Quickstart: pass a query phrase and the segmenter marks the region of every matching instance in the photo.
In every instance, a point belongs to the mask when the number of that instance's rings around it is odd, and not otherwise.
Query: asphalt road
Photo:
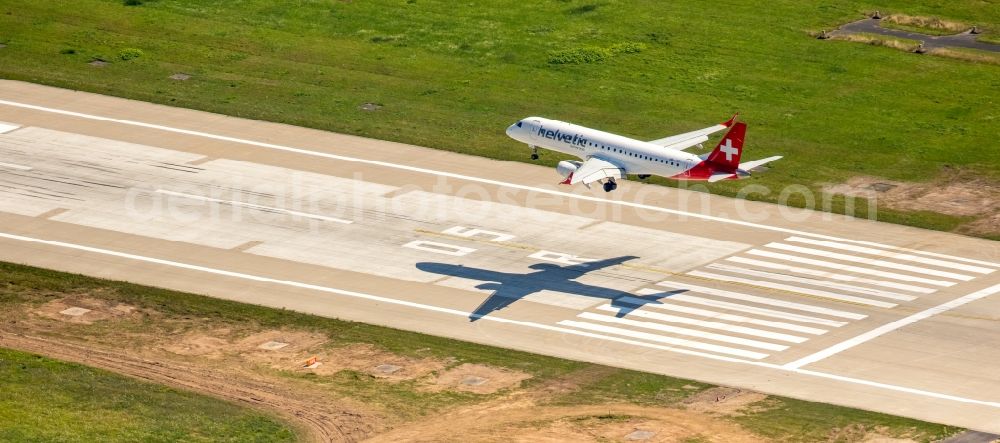
[[[0,259],[210,295],[217,297],[406,329],[471,341],[895,414],[1000,433],[1000,249],[996,242],[804,210],[627,182],[614,193],[555,185],[559,178],[551,168],[483,159],[407,145],[180,109],[11,81],[0,81]],[[753,153],[751,121],[748,151]]]

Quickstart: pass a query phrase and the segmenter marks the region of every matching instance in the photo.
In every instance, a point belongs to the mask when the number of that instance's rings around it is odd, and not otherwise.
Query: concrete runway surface
[[[626,181],[614,193],[555,185],[559,178],[551,168],[490,160],[412,146],[9,81],[0,81],[0,259],[393,327],[539,353],[688,378],[803,399],[840,404],[998,433],[1000,426],[1000,250],[996,242]]]

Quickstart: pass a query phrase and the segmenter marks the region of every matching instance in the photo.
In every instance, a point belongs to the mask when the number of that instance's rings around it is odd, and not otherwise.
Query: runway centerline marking
[[[243,207],[257,210],[278,212],[301,217],[346,224],[351,224],[353,221],[315,214],[285,209],[229,200],[225,200],[202,196],[195,195],[160,189],[158,189],[154,192],[161,194],[175,196],[195,200],[217,203],[233,206]]]
[[[797,369],[805,365],[813,363],[826,358],[871,340],[887,333],[916,322],[961,306],[971,302],[1000,292],[1000,283],[950,301],[884,325],[865,333],[842,342],[820,351],[784,365],[787,369]]]
[[[860,244],[907,252],[999,267],[1000,263],[994,263],[882,244],[867,241],[855,240],[738,220],[698,213],[678,210],[631,202],[601,198],[512,183],[460,174],[376,160],[365,159],[239,138],[131,120],[108,117],[35,105],[0,99],[0,104],[87,119],[129,125],[260,147],[305,155],[378,166],[469,181],[575,199],[607,204],[617,205],[738,225],[759,229],[837,241]]]
[[[733,363],[750,365],[840,381],[848,383],[868,386],[927,397],[990,407],[1000,409],[1000,402],[980,400],[867,380],[823,372],[735,358],[610,336],[550,325],[491,316],[483,316],[480,320],[510,324],[643,347]],[[471,313],[466,311],[423,304],[374,295],[287,280],[283,280],[161,259],[105,249],[51,240],[47,240],[0,232],[0,238],[32,243],[37,243],[150,263],[158,264],[235,278],[294,287],[432,311],[467,318]],[[1000,289],[1000,284],[993,287]]]

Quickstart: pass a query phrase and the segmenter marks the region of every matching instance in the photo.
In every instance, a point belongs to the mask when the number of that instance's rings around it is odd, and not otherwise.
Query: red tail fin
[[[746,128],[746,124],[742,122],[738,122],[731,128],[708,157],[706,161],[716,166],[719,170],[728,171],[734,171],[738,168],[745,138]]]

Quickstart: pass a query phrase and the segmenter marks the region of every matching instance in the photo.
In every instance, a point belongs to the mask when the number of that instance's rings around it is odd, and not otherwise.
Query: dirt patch
[[[81,296],[62,298],[48,302],[34,309],[31,313],[35,316],[68,323],[89,325],[95,322],[112,319],[125,319],[130,320],[142,318],[143,313],[133,306],[122,304],[111,304],[106,301],[89,297]]]
[[[767,395],[737,388],[723,387],[715,387],[697,393],[686,398],[682,402],[687,410],[732,416],[744,414],[751,405],[765,400]]]
[[[422,390],[434,392],[445,390],[451,390],[483,394],[490,394],[508,388],[519,386],[521,382],[530,378],[529,374],[518,371],[478,364],[472,364],[466,363],[438,374],[421,387]]]
[[[876,434],[870,434],[860,441],[863,443],[917,443],[916,440],[904,438],[894,438]]]
[[[445,368],[446,364],[440,360],[428,358],[414,358],[399,355],[368,344],[356,344],[330,349],[321,349],[325,337],[312,335],[298,336],[283,333],[278,335],[271,334],[259,334],[244,340],[245,350],[240,353],[245,358],[255,362],[265,364],[275,369],[311,373],[318,375],[332,375],[345,369],[363,372],[378,378],[393,382],[420,378]],[[298,347],[290,345],[278,350],[272,351],[258,349],[259,345],[269,340],[298,343]],[[304,368],[304,362],[315,355],[320,365],[314,368]]]
[[[605,405],[543,406],[515,401],[510,398],[500,398],[486,405],[459,409],[436,418],[416,422],[375,437],[372,442],[409,441],[545,442],[601,442],[614,441],[677,442],[692,439],[713,442],[757,442],[766,441],[725,419],[699,413],[673,409],[616,404]]]
[[[1000,184],[980,179],[964,177],[961,172],[946,172],[941,178],[929,183],[906,183],[865,176],[851,178],[845,183],[825,186],[824,190],[829,193],[873,199],[881,206],[899,210],[912,211],[929,211],[956,216],[986,217],[971,223],[975,228],[975,232],[987,233],[992,232],[1000,232],[1000,217],[996,217],[1000,209]]]
[[[249,335],[235,341],[231,347],[232,352],[249,361],[261,364],[277,369],[301,368],[305,360],[314,355],[318,348],[328,341],[328,337],[323,334],[297,331],[281,330],[271,330]],[[280,346],[273,345],[270,349],[262,346],[271,343],[280,344]]]
[[[189,333],[180,337],[172,338],[162,345],[162,349],[174,354],[188,356],[196,356],[211,359],[221,359],[227,354],[231,347],[229,336],[231,333],[231,329],[216,329],[208,332],[201,331]]]

